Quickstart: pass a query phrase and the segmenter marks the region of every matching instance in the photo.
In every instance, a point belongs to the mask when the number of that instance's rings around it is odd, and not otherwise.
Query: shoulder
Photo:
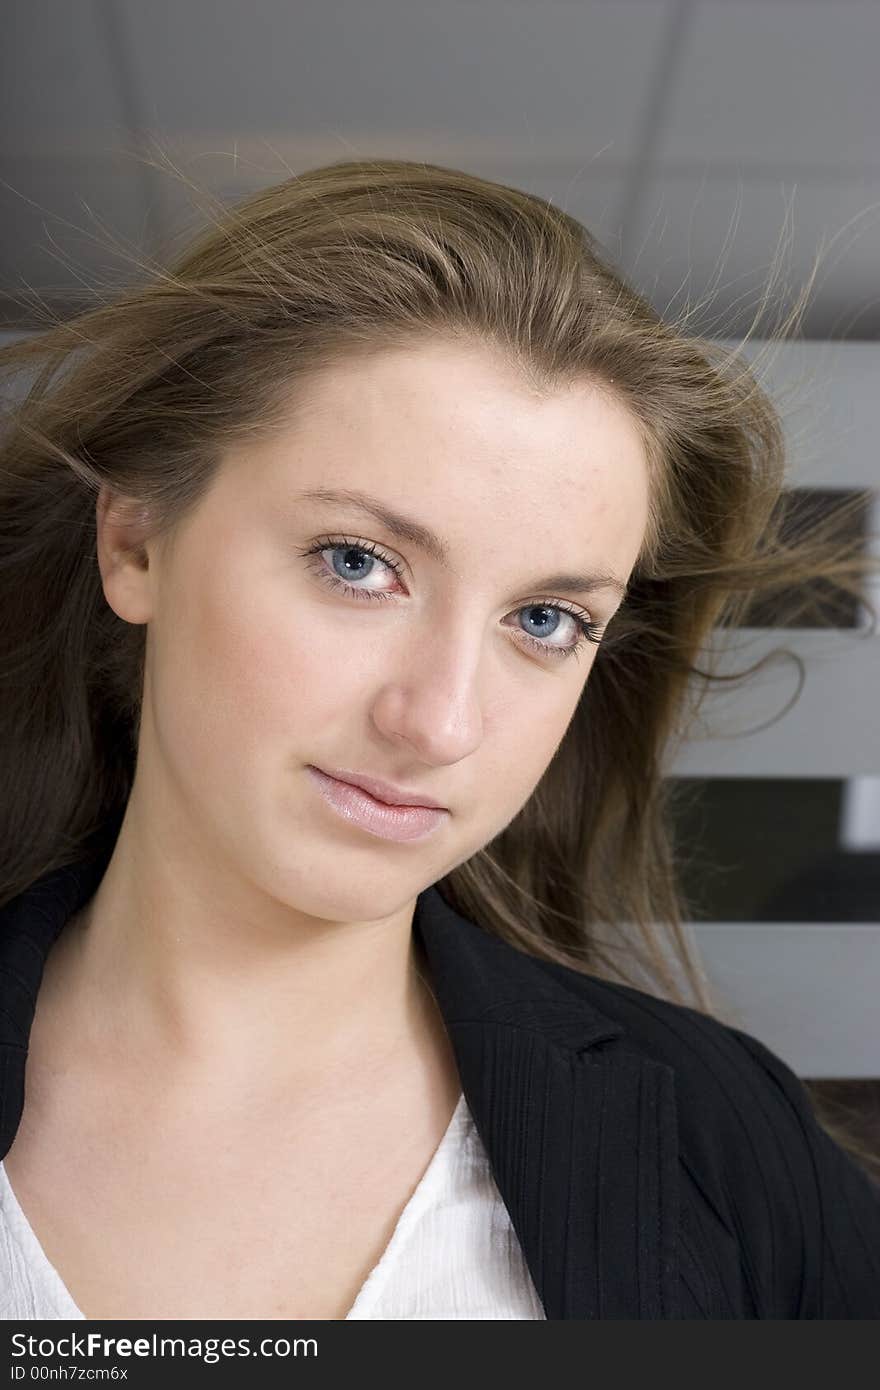
[[[623,1033],[610,1044],[614,1055],[634,1054],[669,1067],[674,1074],[676,1094],[686,1125],[691,1107],[711,1105],[721,1123],[747,1128],[753,1139],[755,1115],[764,1114],[773,1127],[789,1124],[806,1109],[813,1114],[811,1098],[792,1068],[757,1037],[712,1015],[630,986],[543,962],[542,967],[583,997],[585,1002],[620,1026]]]
[[[624,1033],[610,1044],[608,1056],[636,1055],[668,1067],[673,1075],[683,1190],[698,1223],[713,1223],[737,1242],[761,1317],[880,1318],[880,1187],[822,1127],[803,1082],[783,1059],[750,1033],[690,1007],[658,998],[629,986],[565,971],[566,982],[623,1027]]]

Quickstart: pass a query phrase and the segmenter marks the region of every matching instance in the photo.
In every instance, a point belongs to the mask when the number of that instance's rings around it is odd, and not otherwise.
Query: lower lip
[[[423,807],[395,806],[380,801],[362,789],[332,777],[309,765],[308,770],[322,796],[340,816],[372,834],[392,841],[409,841],[423,838],[435,831],[449,814],[448,810]]]

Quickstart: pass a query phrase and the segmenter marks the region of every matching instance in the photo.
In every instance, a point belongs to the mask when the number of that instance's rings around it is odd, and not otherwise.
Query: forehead
[[[366,429],[373,435],[404,437],[431,424],[431,440],[465,442],[471,452],[509,454],[556,435],[561,443],[568,429],[626,436],[635,449],[642,443],[638,423],[608,390],[587,379],[539,392],[496,351],[486,346],[443,340],[346,356],[308,376],[296,389],[296,403],[291,412],[289,430],[294,433],[316,428],[335,433]]]
[[[462,473],[480,466],[483,475],[516,483],[516,470],[543,469],[550,480],[579,483],[587,473],[645,461],[640,425],[623,404],[596,383],[583,380],[549,392],[536,392],[499,354],[484,346],[442,340],[344,357],[309,376],[291,394],[290,416],[275,438],[282,447],[296,453],[298,463],[305,466],[319,444],[324,462],[336,452],[347,458],[353,439],[362,456],[370,448],[370,466],[382,465],[376,449],[396,463],[407,465],[413,486],[427,473],[433,457],[460,459]]]
[[[565,565],[577,558],[632,568],[647,522],[648,492],[647,462],[639,424],[622,404],[592,382],[581,381],[549,393],[537,393],[497,354],[478,345],[434,342],[349,356],[322,368],[292,390],[289,419],[267,442],[248,452],[250,464],[260,472],[278,507],[317,512],[318,503],[303,503],[304,492],[359,490],[424,523],[447,541],[454,555],[475,541],[494,546],[514,537],[551,559],[555,547]],[[239,474],[239,485],[245,489],[255,481]]]

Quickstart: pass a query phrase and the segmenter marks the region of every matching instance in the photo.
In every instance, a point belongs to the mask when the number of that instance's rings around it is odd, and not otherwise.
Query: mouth
[[[432,797],[412,791],[369,775],[361,774],[343,768],[315,769],[333,779],[358,788],[367,793],[380,803],[393,806],[424,807],[440,810],[448,810],[445,806]]]
[[[312,765],[308,765],[307,771],[326,803],[347,823],[379,838],[395,841],[406,841],[422,839],[438,829],[450,815],[449,811],[444,807],[387,803],[363,788],[324,772]]]

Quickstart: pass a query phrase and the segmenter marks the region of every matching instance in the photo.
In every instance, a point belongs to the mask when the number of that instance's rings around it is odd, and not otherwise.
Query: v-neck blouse
[[[444,1320],[542,1319],[546,1318],[505,1207],[491,1173],[486,1153],[462,1092],[443,1137],[399,1217],[387,1247],[361,1287],[345,1320]],[[65,1320],[86,1319],[48,1258],[17,1199],[0,1160],[0,1320]]]

